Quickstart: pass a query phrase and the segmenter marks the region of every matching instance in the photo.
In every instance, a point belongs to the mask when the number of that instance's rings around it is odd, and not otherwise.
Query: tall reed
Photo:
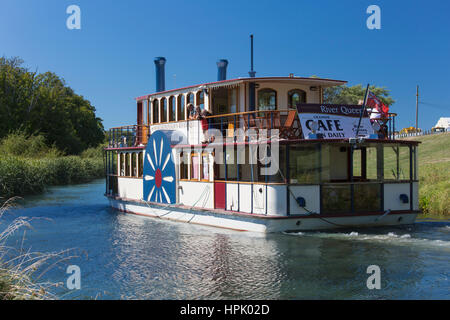
[[[62,283],[38,282],[41,277],[51,268],[72,258],[69,254],[72,250],[65,250],[55,253],[47,253],[31,252],[21,247],[17,249],[7,245],[7,240],[14,234],[23,228],[30,227],[33,219],[24,217],[18,217],[11,223],[2,229],[0,233],[0,300],[31,300],[54,299],[58,298],[52,292],[54,288],[60,286]],[[2,227],[3,217],[4,213],[13,206],[14,199],[10,199],[3,204],[0,208],[0,227]]]

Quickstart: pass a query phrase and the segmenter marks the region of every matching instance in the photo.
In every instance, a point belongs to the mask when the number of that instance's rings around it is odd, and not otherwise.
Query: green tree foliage
[[[360,84],[353,86],[349,87],[345,85],[326,88],[324,91],[324,102],[328,104],[357,104],[364,99],[366,88]],[[395,102],[390,95],[390,91],[383,87],[370,86],[370,91],[376,95],[382,102],[388,106],[392,106]]]
[[[75,94],[73,90],[65,84],[64,80],[60,78],[55,74],[50,72],[39,74],[22,67],[23,61],[19,58],[9,58],[2,57],[0,61],[0,124],[0,139],[12,132],[19,130],[30,136],[37,134],[43,135],[48,146],[55,146],[60,150],[70,154],[77,154],[88,148],[96,147],[105,140],[104,130],[101,119],[95,116],[95,108],[86,100],[82,96]]]

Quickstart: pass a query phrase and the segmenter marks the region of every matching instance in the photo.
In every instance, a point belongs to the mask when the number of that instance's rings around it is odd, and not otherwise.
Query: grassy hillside
[[[420,205],[425,217],[433,217],[450,218],[450,133],[440,134],[420,137],[406,138],[408,140],[414,140],[422,142],[419,147],[419,167],[420,189]]]

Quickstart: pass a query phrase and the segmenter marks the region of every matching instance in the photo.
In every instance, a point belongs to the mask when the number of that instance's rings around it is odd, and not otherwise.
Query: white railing
[[[445,132],[440,131],[436,132],[437,131],[428,130],[424,130],[426,131],[419,132],[407,133],[394,135],[395,139],[411,137],[422,136],[440,134],[445,133],[450,131],[443,131]]]

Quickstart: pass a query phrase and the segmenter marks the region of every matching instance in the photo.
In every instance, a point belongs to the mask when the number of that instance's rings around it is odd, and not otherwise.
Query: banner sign
[[[309,134],[322,134],[324,139],[340,139],[355,138],[360,118],[361,105],[342,105],[320,104],[298,104],[297,107],[300,121],[305,139],[309,139]],[[366,110],[361,121],[358,137],[370,138],[368,137],[374,133],[368,114]],[[315,128],[317,130],[313,132]]]

